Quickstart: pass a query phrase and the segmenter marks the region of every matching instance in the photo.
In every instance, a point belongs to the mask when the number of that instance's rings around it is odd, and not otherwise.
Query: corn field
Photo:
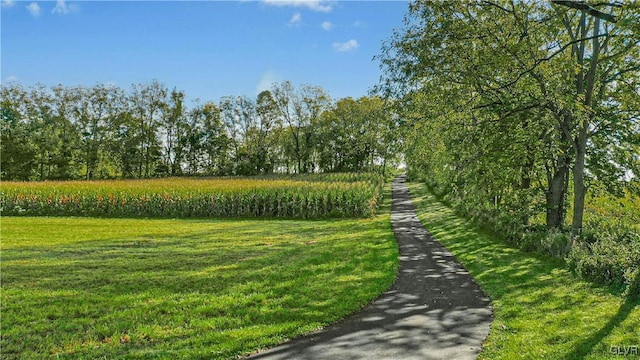
[[[218,218],[241,217],[296,218],[306,219],[315,218],[366,217],[375,213],[382,196],[382,178],[373,174],[321,174],[298,176],[278,176],[255,178],[172,178],[145,180],[68,181],[60,182],[3,182],[0,186],[0,209],[3,216],[71,216],[169,218]]]

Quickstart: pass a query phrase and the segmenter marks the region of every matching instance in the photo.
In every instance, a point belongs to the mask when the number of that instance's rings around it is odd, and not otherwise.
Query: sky
[[[383,41],[390,38],[394,28],[402,28],[404,15],[408,7],[408,1],[241,0],[237,1],[14,1],[2,0],[1,12],[0,81],[4,84],[14,81],[27,86],[36,84],[73,86],[77,85],[112,84],[127,89],[133,84],[156,80],[168,87],[185,91],[187,99],[218,102],[222,96],[235,95],[255,96],[275,82],[291,81],[294,85],[309,84],[323,87],[334,99],[365,96],[380,77],[379,63],[372,58],[380,53]]]

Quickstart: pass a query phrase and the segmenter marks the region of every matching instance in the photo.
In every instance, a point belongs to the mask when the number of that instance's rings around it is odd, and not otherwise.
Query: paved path
[[[490,301],[471,276],[455,257],[430,235],[417,218],[403,176],[393,181],[392,227],[400,249],[400,267],[398,277],[393,286],[361,311],[315,333],[296,339],[250,358],[255,360],[298,359],[339,359],[343,360],[358,359],[475,359],[489,331],[492,318],[492,310]]]

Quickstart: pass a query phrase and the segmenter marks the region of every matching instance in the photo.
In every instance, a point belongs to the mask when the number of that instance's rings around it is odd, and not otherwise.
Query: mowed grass
[[[479,359],[606,359],[637,358],[640,345],[640,299],[613,294],[605,288],[595,286],[572,275],[561,260],[524,252],[510,247],[480,230],[454,214],[452,210],[439,202],[423,184],[409,184],[419,218],[428,230],[454,254],[473,275],[493,302],[495,319]],[[620,356],[625,350],[629,351],[635,346],[636,355]]]
[[[334,322],[364,306],[391,285],[397,272],[397,248],[391,231],[387,206],[385,213],[372,218],[328,221],[260,220],[175,220],[3,217],[1,224],[2,269],[1,276],[2,295],[1,354],[3,359],[79,358],[92,359],[102,358],[231,359],[268,347]]]

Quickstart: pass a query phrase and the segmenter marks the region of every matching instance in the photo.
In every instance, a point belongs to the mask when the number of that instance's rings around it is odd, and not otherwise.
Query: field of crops
[[[111,217],[178,218],[215,218],[240,217],[297,218],[367,217],[374,214],[381,199],[382,178],[372,174],[328,174],[296,177],[288,176],[276,176],[256,178],[175,178],[138,180],[39,182],[3,182],[0,186],[0,207],[3,216],[78,216]]]

